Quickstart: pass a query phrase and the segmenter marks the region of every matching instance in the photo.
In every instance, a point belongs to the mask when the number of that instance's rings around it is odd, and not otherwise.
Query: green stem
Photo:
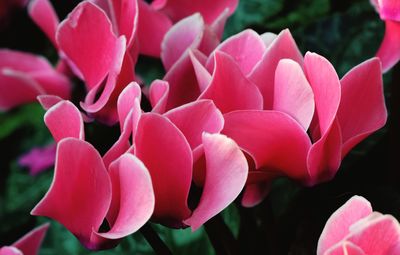
[[[157,255],[171,255],[173,254],[168,247],[151,226],[150,223],[146,223],[140,230],[141,233],[153,249]]]

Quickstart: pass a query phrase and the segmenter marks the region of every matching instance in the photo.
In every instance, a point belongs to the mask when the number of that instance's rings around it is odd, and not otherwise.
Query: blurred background
[[[399,67],[395,67],[392,71],[384,75],[385,91],[390,115],[388,125],[358,146],[345,158],[334,181],[311,188],[305,188],[287,179],[276,180],[267,199],[257,207],[248,210],[233,204],[222,213],[222,218],[240,243],[240,254],[315,254],[318,238],[327,219],[335,210],[354,194],[365,196],[372,204],[375,210],[400,218],[400,141],[399,137],[400,131],[400,74]],[[247,28],[252,28],[259,33],[270,32],[279,33],[282,29],[289,28],[303,53],[310,51],[319,53],[329,59],[341,78],[350,68],[375,55],[383,36],[384,25],[368,0],[301,0],[297,1],[283,0],[241,0],[236,13],[228,20],[224,37],[228,37]],[[19,157],[34,147],[50,144],[53,139],[42,121],[44,112],[38,104],[29,104],[5,113],[0,113],[0,246],[12,243],[35,226],[49,220],[32,216],[28,213],[44,195],[52,180],[53,168],[32,177],[28,171],[17,164]],[[43,55],[55,64],[57,57],[56,51],[44,35],[28,17],[26,9],[14,5],[4,11],[8,0],[0,0],[0,48],[8,48]],[[216,254],[203,228],[193,233],[189,230],[171,230],[155,224],[154,227],[175,254]],[[39,254],[95,254],[84,249],[74,237],[58,223],[53,222]],[[139,232],[127,238],[115,249],[96,254],[149,254],[153,254],[153,250]],[[147,83],[154,79],[163,77],[162,65],[158,59],[141,57],[136,70]],[[112,141],[117,134],[97,124],[92,124],[88,129],[88,139],[95,137]],[[59,1],[53,0],[53,4],[61,20],[77,5],[78,0]],[[82,86],[76,81],[76,100]],[[95,141],[106,145],[108,141]]]

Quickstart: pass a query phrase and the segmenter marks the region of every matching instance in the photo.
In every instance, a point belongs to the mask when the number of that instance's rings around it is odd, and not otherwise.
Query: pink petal
[[[44,90],[40,86],[39,84],[26,74],[16,71],[9,69],[0,69],[0,110],[5,111],[25,103],[34,102],[37,96],[41,94],[45,94]]]
[[[215,49],[222,52],[223,52],[231,56],[236,62],[239,66],[243,74],[247,75],[251,72],[254,67],[262,58],[264,52],[266,48],[264,43],[259,35],[253,30],[248,29],[244,31],[231,37],[226,40]],[[207,65],[207,69],[211,71],[214,67],[214,63],[213,54],[209,57]]]
[[[247,178],[248,170],[247,160],[235,142],[231,139],[223,135],[217,134],[212,134],[204,133],[202,137],[206,162],[206,176],[205,183],[200,201],[190,218],[186,219],[184,223],[190,225],[193,231],[197,229],[208,220],[220,212],[236,199],[243,188]]]
[[[47,111],[44,117],[45,123],[52,135],[56,142],[58,142],[64,138],[68,137],[72,137],[84,140],[84,126],[82,116],[79,110],[69,101],[61,101]]]
[[[48,222],[34,229],[25,235],[13,244],[12,246],[18,249],[25,255],[37,255],[39,252],[40,247],[43,240],[49,227],[49,226]]]
[[[96,243],[91,241],[92,232],[98,230],[104,219],[111,202],[111,183],[110,178],[99,154],[95,148],[87,142],[73,138],[66,138],[59,142],[57,150],[57,155],[55,171],[53,182],[49,190],[45,196],[32,211],[31,214],[49,217],[61,223],[79,239],[83,245],[89,249],[94,249],[98,248]]]
[[[400,242],[400,225],[394,217],[390,215],[384,215],[368,221],[361,227],[353,233],[348,237],[346,239],[360,247],[366,254],[383,255],[389,254],[393,251],[393,247],[396,247]]]
[[[169,93],[169,86],[168,82],[161,80],[154,80],[150,86],[149,91],[149,99],[152,106],[152,112],[161,114],[165,112]]]
[[[382,76],[380,61],[376,58],[366,61],[352,69],[345,75],[341,81],[342,87],[342,92],[340,106],[338,112],[338,118],[342,133],[343,142],[342,157],[344,157],[350,149],[370,134],[380,128],[385,124],[387,118],[387,114],[384,100]]]
[[[325,255],[366,255],[364,251],[359,247],[352,243],[347,241],[345,241],[340,243],[339,243],[336,245],[327,250],[324,254]]]
[[[191,61],[192,62],[195,73],[200,91],[203,92],[209,85],[212,79],[211,75],[204,66],[204,64],[207,59],[207,58],[203,53],[198,50],[194,49],[189,52]]]
[[[203,37],[205,25],[201,15],[197,13],[186,18],[175,24],[166,34],[162,42],[161,47],[161,59],[166,70],[168,71],[183,55],[187,54],[188,50],[195,49],[199,47]]]
[[[0,69],[8,68],[26,73],[29,73],[37,71],[49,71],[53,69],[49,62],[43,57],[34,55],[29,53],[22,52],[4,49],[0,49]]]
[[[273,33],[269,32],[267,32],[265,33],[260,35],[260,36],[263,41],[266,48],[267,48],[274,42],[277,37],[277,35]]]
[[[256,165],[256,169],[262,169],[266,171],[274,172],[278,171],[292,178],[303,181],[309,177],[307,169],[306,162],[307,154],[311,144],[307,134],[301,126],[293,119],[284,113],[275,111],[236,111],[225,115],[225,126],[222,132],[236,141],[242,149],[250,155],[254,160]],[[287,160],[287,155],[291,155],[289,160]]]
[[[271,187],[270,182],[266,182],[265,181],[257,183],[246,185],[241,202],[242,206],[245,207],[253,207],[257,205],[262,202],[269,192]]]
[[[225,8],[223,12],[221,12],[217,18],[211,23],[208,23],[208,24],[210,28],[217,37],[220,41],[223,36],[225,25],[227,20],[232,13],[232,12],[229,8]]]
[[[41,95],[37,97],[37,99],[43,108],[43,109],[47,111],[48,110],[53,106],[62,101],[63,101],[63,99],[57,96],[53,95]]]
[[[134,43],[134,39],[137,29],[138,25],[139,13],[138,0],[114,0],[110,2],[112,2],[113,6],[113,13],[116,19],[114,25],[118,31],[118,35],[124,35],[126,39],[127,47],[128,48]]]
[[[224,113],[236,110],[255,109],[262,109],[262,97],[257,87],[244,76],[239,67],[235,62],[231,56],[221,52],[215,52],[215,68],[211,83],[199,98],[204,99],[212,99],[218,108]]]
[[[197,147],[202,143],[202,136],[203,132],[214,133],[219,133],[222,129],[224,125],[224,120],[222,115],[211,100],[200,100],[182,106],[171,110],[164,115],[184,134],[193,151]]]
[[[51,144],[41,148],[39,147],[35,147],[27,153],[20,157],[18,161],[19,165],[26,167],[28,167],[31,175],[35,175],[53,166],[55,162],[56,150],[56,146],[55,144]]]
[[[107,215],[107,219],[111,227],[111,229],[106,233],[98,233],[99,236],[108,239],[117,239],[131,234],[135,232],[149,220],[153,212],[155,202],[150,174],[141,161],[131,154],[125,154],[110,165],[109,171],[112,185],[112,199],[109,211]]]
[[[285,112],[299,122],[302,127],[307,130],[310,124],[314,114],[314,96],[311,88],[300,65],[295,61],[288,59],[282,59],[278,65],[275,74],[275,83],[274,94],[273,109],[279,111]]]
[[[318,182],[330,179],[334,176],[340,164],[341,156],[341,134],[339,125],[336,118],[341,96],[341,85],[335,70],[328,60],[317,54],[308,52],[305,57],[304,62],[307,77],[313,91],[314,95],[316,114],[314,117],[318,119],[318,127],[320,137],[313,136],[313,140],[316,141],[310,151],[308,163],[312,181]],[[316,128],[311,126],[311,129]]]
[[[31,77],[40,85],[45,92],[46,94],[55,95],[60,97],[64,99],[68,99],[70,98],[71,90],[72,87],[69,80],[63,75],[53,70],[49,71],[41,72],[37,72],[31,73]]]
[[[194,101],[199,97],[200,93],[200,89],[194,68],[190,58],[189,54],[185,54],[167,73],[163,79],[164,80],[169,83],[169,91],[168,95],[166,99],[166,105],[165,110],[169,110],[181,105]]]
[[[192,153],[190,147],[183,134],[166,117],[153,113],[145,113],[142,117],[139,123],[135,141],[136,147],[136,155],[145,165],[151,174],[155,197],[156,202],[153,216],[155,220],[167,225],[177,227],[181,227],[181,221],[185,219],[191,214],[187,204],[188,195],[192,178]]]
[[[48,0],[34,0],[30,2],[28,9],[29,14],[32,19],[41,29],[51,41],[56,48],[57,44],[55,38],[57,28],[59,24],[59,20],[57,15],[50,1]]]
[[[385,22],[385,34],[382,42],[378,51],[376,55],[382,62],[382,66],[383,72],[389,71],[400,59],[400,23],[395,21],[387,20]]]
[[[378,3],[379,10],[380,16],[382,20],[387,20],[400,21],[400,1],[398,0],[379,0]]]
[[[2,246],[4,247],[0,248],[0,255],[24,255],[21,251],[14,247],[10,246]]]
[[[362,197],[358,196],[354,196],[330,216],[323,230],[318,242],[317,255],[321,255],[325,253],[328,249],[345,238],[349,231],[350,226],[354,223],[372,213],[372,208],[370,204],[367,200]]]
[[[155,10],[143,0],[138,0],[139,8],[139,12],[138,35],[138,41],[140,46],[140,50],[141,54],[143,54],[155,57],[160,57],[161,51],[161,44],[164,37],[167,32],[172,26],[172,21],[164,14]]]
[[[152,6],[157,7],[170,16],[174,22],[179,20],[194,13],[198,12],[204,17],[205,21],[209,24],[213,23],[226,8],[229,8],[229,13],[232,14],[235,10],[238,4],[238,0],[221,0],[217,1],[207,0],[195,0],[191,1],[181,0],[169,0],[167,1],[160,1]]]
[[[126,87],[119,95],[117,103],[119,120],[121,128],[121,132],[122,131],[125,124],[125,121],[129,113],[132,109],[136,109],[135,110],[136,115],[139,115],[139,117],[136,117],[136,124],[138,121],[140,116],[140,110],[141,112],[140,105],[139,106],[138,110],[137,108],[137,104],[140,103],[141,99],[141,90],[140,85],[135,82],[129,83]],[[139,102],[135,102],[136,99]]]
[[[115,60],[119,54],[122,40],[125,46],[125,40],[117,38],[113,32],[111,23],[104,12],[97,6],[85,0],[77,6],[60,25],[57,31],[56,38],[59,47],[70,63],[72,62],[74,69],[79,71],[78,75],[81,75],[90,89],[95,87],[101,83],[107,75],[114,64]]]
[[[297,62],[302,66],[303,59],[301,54],[290,32],[286,29],[287,30],[283,30],[267,49],[262,57],[261,61],[256,64],[252,71],[249,75],[249,79],[257,85],[264,99],[264,109],[272,109],[273,102],[274,88],[274,83],[275,71],[278,64],[280,60],[284,58],[288,58],[293,60]]]

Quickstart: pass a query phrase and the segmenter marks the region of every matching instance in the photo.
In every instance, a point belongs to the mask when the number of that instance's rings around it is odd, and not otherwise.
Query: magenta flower
[[[36,175],[45,170],[53,166],[55,162],[56,146],[55,144],[51,144],[41,148],[40,147],[36,147],[31,150],[27,153],[20,157],[18,161],[19,165],[26,167],[28,167],[30,175]]]
[[[0,49],[0,110],[7,110],[25,103],[35,102],[38,95],[50,94],[59,96],[65,99],[70,98],[70,82],[64,75],[58,72],[52,67],[48,61],[41,57],[26,53],[3,49]]]
[[[385,72],[392,68],[400,59],[400,2],[396,0],[370,0],[379,14],[381,19],[385,22],[385,34],[383,40],[379,49],[376,55],[377,57],[381,58],[383,71]]]
[[[373,212],[370,203],[362,197],[354,196],[335,212],[328,220],[318,242],[317,255],[365,255],[369,254],[380,255],[394,255],[400,253],[400,226],[397,220],[392,215],[383,215],[378,212]]]
[[[354,68],[340,80],[329,61],[315,53],[307,53],[303,58],[288,30],[284,30],[278,36],[268,33],[261,36],[249,29],[228,39],[220,45],[207,57],[197,49],[190,46],[185,54],[189,55],[185,69],[171,75],[172,67],[164,79],[170,84],[157,82],[150,89],[150,100],[155,110],[162,112],[194,100],[210,99],[224,115],[225,123],[222,133],[233,139],[249,157],[250,172],[243,200],[244,205],[250,206],[260,202],[267,193],[270,181],[278,176],[285,175],[307,185],[311,185],[332,179],[338,170],[342,158],[357,144],[371,133],[384,125],[387,116],[383,95],[381,67],[378,59],[371,59]]]
[[[0,255],[37,255],[39,252],[40,247],[49,226],[49,224],[44,224],[32,230],[10,246],[4,246],[0,248]]]

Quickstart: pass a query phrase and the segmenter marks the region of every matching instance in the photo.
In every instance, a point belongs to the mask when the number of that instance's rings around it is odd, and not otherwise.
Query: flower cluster
[[[255,206],[265,198],[274,179],[283,175],[309,187],[330,180],[336,175],[342,160],[353,147],[385,124],[387,116],[383,93],[381,62],[378,58],[369,59],[350,70],[340,79],[331,63],[320,54],[308,52],[303,56],[288,29],[277,34],[269,33],[261,34],[249,29],[221,41],[225,23],[238,4],[238,0],[211,1],[157,0],[149,4],[143,0],[84,0],[61,23],[49,0],[32,0],[29,5],[29,13],[34,22],[43,30],[58,52],[58,65],[54,67],[42,57],[10,50],[0,50],[0,109],[7,110],[37,99],[46,111],[44,121],[57,144],[49,146],[48,155],[55,155],[54,178],[48,192],[32,211],[33,215],[49,217],[61,223],[87,248],[94,250],[112,248],[124,237],[137,231],[149,220],[169,227],[197,229],[233,202],[243,192],[241,199],[243,207]],[[377,254],[366,242],[372,233],[381,233],[376,228],[392,230],[390,238],[382,237],[389,248],[398,250],[399,237],[398,224],[393,218],[373,213],[368,201],[355,197],[336,212],[328,222],[319,242],[318,254]],[[119,123],[120,136],[104,155],[85,139],[85,126],[94,120],[110,126]],[[160,58],[165,70],[165,77],[152,82],[149,87],[141,87],[135,69],[139,54]],[[397,25],[397,14],[390,5],[393,1],[374,2],[386,24],[388,33]],[[397,37],[392,33],[386,37],[379,54],[385,71],[398,61],[388,51],[387,43]],[[76,105],[70,101],[72,89],[71,76],[83,81],[86,91],[83,101]],[[48,154],[36,151],[20,161],[35,168],[34,173],[53,160],[42,163],[33,162],[36,154]],[[147,113],[141,107],[145,96],[153,108]]]

